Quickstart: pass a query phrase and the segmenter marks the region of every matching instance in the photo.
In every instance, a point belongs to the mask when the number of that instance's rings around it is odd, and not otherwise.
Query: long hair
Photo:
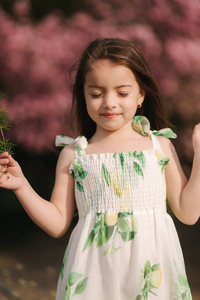
[[[89,139],[93,136],[96,130],[96,123],[92,120],[88,114],[86,104],[84,93],[84,85],[86,73],[90,70],[92,64],[96,61],[102,59],[108,59],[115,63],[129,68],[135,76],[141,90],[145,91],[145,98],[142,107],[137,110],[136,114],[143,115],[149,119],[152,130],[157,130],[167,126],[169,124],[164,113],[161,94],[157,83],[146,62],[140,50],[131,42],[126,40],[115,38],[106,38],[104,39],[98,39],[91,42],[84,52],[79,62],[78,69],[75,78],[73,89],[72,114],[75,118],[77,122],[77,129],[79,133]]]

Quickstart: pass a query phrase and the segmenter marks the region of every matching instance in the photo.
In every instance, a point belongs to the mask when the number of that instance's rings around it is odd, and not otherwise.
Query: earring
[[[142,106],[142,104],[138,104],[138,106],[136,107],[141,108]]]

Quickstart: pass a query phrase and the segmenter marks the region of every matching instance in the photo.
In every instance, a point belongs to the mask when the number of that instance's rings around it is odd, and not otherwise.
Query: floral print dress
[[[75,159],[70,166],[70,173],[74,177],[76,202],[79,214],[79,220],[71,235],[64,257],[59,279],[57,290],[56,300],[148,300],[167,300],[192,299],[186,275],[182,252],[176,230],[173,222],[166,210],[166,186],[164,170],[169,161],[162,151],[156,135],[164,135],[172,139],[176,135],[169,129],[152,132],[148,120],[140,115],[133,118],[133,128],[139,133],[150,136],[152,141],[152,149],[143,151],[116,153],[85,154],[87,142],[83,136],[76,139],[75,150]]]

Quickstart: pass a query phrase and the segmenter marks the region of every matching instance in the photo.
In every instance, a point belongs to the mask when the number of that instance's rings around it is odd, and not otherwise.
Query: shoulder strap
[[[88,144],[87,140],[84,136],[80,136],[75,139],[66,136],[62,136],[58,135],[56,138],[55,145],[59,147],[63,147],[72,143],[76,143],[74,144],[74,148],[75,158],[77,158],[81,156],[85,155],[85,149],[86,149]]]
[[[157,137],[151,132],[150,134],[153,146],[153,149],[160,151],[162,151],[160,143]]]
[[[85,154],[85,148],[84,150],[79,148],[75,143],[74,148],[75,159],[76,158],[77,158],[81,156],[84,156]]]
[[[87,140],[84,136],[80,136],[75,139],[75,143],[74,148],[75,158],[77,158],[81,156],[84,156],[85,154],[85,149],[86,149],[88,144]]]

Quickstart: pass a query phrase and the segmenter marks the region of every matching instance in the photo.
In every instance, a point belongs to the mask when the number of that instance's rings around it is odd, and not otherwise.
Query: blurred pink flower
[[[31,10],[30,5],[30,1],[28,0],[18,0],[14,2],[13,9],[14,14],[19,18],[21,18],[28,17],[30,13]]]

